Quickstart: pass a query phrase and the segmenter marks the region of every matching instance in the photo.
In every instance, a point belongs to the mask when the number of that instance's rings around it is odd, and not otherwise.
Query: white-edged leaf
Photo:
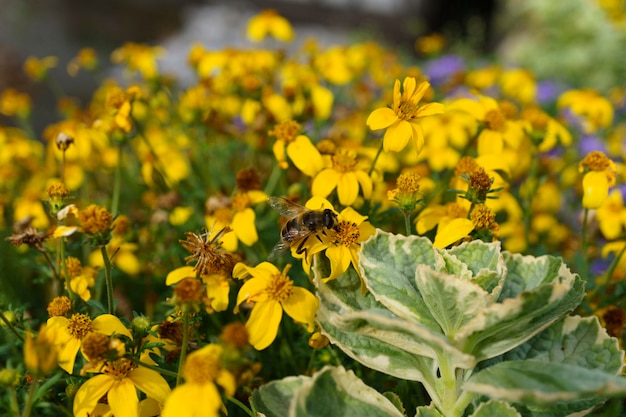
[[[489,293],[494,301],[498,299],[507,271],[505,264],[500,242],[494,242],[488,243],[478,240],[466,242],[447,251],[448,256],[453,256],[457,259],[471,271],[472,275],[471,280],[480,286]]]
[[[503,255],[507,270],[507,275],[499,300],[501,301],[507,298],[513,298],[524,292],[532,289],[544,284],[553,282],[560,276],[566,277],[572,275],[571,273],[561,258],[548,255],[538,257],[528,256],[523,256],[519,254],[512,254],[508,252],[503,252]]]
[[[302,386],[294,392],[294,397],[289,410],[288,417],[318,417],[341,416],[379,417],[405,417],[386,397],[364,383],[351,371],[347,371],[342,367],[333,367],[327,366],[303,382]]]
[[[398,316],[419,322],[435,331],[438,327],[416,287],[414,278],[417,265],[427,265],[437,270],[441,270],[445,266],[442,258],[434,249],[431,242],[426,238],[414,236],[401,236],[377,230],[375,234],[362,244],[359,261],[361,273],[366,286],[377,300]]]
[[[309,377],[301,376],[296,377],[287,377],[280,380],[275,380],[263,385],[252,393],[251,400],[251,404],[254,411],[258,413],[262,413],[267,417],[284,417],[289,415],[290,404],[296,390],[300,388],[305,380],[309,379]]]
[[[521,415],[514,407],[507,403],[499,401],[495,401],[491,400],[480,404],[476,409],[470,416],[471,417],[522,417]]]
[[[438,411],[433,405],[429,406],[423,406],[417,407],[417,411],[416,412],[415,417],[446,417]]]

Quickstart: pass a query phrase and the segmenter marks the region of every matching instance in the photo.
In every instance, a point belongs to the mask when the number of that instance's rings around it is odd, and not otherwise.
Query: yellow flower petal
[[[466,236],[474,229],[474,225],[471,220],[464,218],[455,218],[442,228],[438,229],[433,246],[440,248],[444,248]]]
[[[161,416],[164,417],[219,417],[219,410],[222,404],[220,395],[213,383],[201,384],[203,385],[186,383],[175,388],[167,399],[164,406]]]
[[[347,270],[351,262],[351,258],[350,249],[342,245],[332,246],[327,249],[325,253],[330,261],[331,267],[331,272],[329,276],[323,279],[324,282],[337,278]]]
[[[388,127],[383,138],[383,147],[386,152],[398,152],[404,149],[413,134],[413,130],[410,123],[404,120],[399,121],[399,122]]]
[[[305,323],[310,326],[313,324],[319,303],[318,299],[310,292],[303,288],[294,286],[292,289],[292,295],[286,300],[282,302],[282,306],[286,314],[288,315],[297,322],[301,323]]]
[[[166,277],[166,285],[172,285],[177,283],[183,279],[189,277],[195,277],[196,273],[193,266],[184,266],[176,269],[168,273]]]
[[[258,241],[258,236],[255,224],[255,212],[251,208],[247,208],[242,211],[235,213],[231,223],[231,227],[239,240],[247,246],[251,246]]]
[[[74,226],[58,226],[54,231],[52,237],[55,238],[66,237],[72,235],[78,228]]]
[[[377,130],[387,128],[398,120],[396,113],[392,109],[384,107],[385,108],[379,108],[373,111],[368,117],[366,121],[367,126],[372,130]]]
[[[107,393],[107,400],[115,417],[138,417],[139,402],[135,386],[130,379],[125,378],[115,382]]]
[[[415,117],[419,117],[420,118],[439,114],[443,114],[445,112],[445,108],[443,104],[439,103],[429,103],[420,107],[416,113]]]
[[[329,168],[324,170],[317,174],[313,180],[311,190],[313,195],[321,197],[327,197],[337,186],[339,178],[339,174],[333,168]]]
[[[107,393],[114,383],[116,381],[110,376],[105,374],[101,374],[92,377],[85,382],[78,390],[74,398],[73,407],[74,417],[88,417],[104,394]]]
[[[246,324],[246,328],[248,331],[250,344],[257,350],[263,350],[273,342],[276,337],[279,325],[282,318],[282,308],[278,301],[272,300],[258,303],[255,305]]]
[[[132,335],[129,329],[126,328],[119,318],[113,315],[109,314],[102,314],[94,319],[92,323],[94,331],[98,331],[107,335],[119,334],[129,336],[127,337],[132,338]]]
[[[608,196],[609,185],[609,181],[606,174],[604,172],[590,171],[584,175],[582,183],[583,189],[583,197],[582,204],[584,208],[593,209],[599,208]]]
[[[342,205],[347,206],[352,205],[358,196],[359,188],[359,184],[356,176],[354,172],[344,172],[346,173],[339,174],[337,188],[339,200]]]
[[[315,146],[311,142],[309,138],[303,135],[298,135],[296,139],[287,145],[287,154],[296,167],[307,176],[313,177],[325,166],[321,155]]]
[[[143,392],[149,397],[153,398],[159,402],[164,403],[171,390],[167,381],[157,372],[143,367],[139,367],[132,370],[126,377],[131,381]]]

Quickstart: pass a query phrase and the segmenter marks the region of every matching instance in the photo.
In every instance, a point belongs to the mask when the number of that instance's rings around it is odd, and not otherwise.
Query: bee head
[[[324,217],[324,227],[328,229],[331,229],[335,227],[338,221],[337,216],[336,212],[335,214],[331,209],[324,209],[323,213]]]

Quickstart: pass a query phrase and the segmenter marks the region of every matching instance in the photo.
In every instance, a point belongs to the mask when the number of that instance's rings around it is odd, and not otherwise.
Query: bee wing
[[[290,244],[281,240],[275,245],[269,254],[267,258],[268,261],[271,261],[290,250]]]
[[[268,199],[268,204],[282,216],[289,218],[293,218],[305,212],[309,211],[309,209],[291,201],[281,197],[270,196]]]

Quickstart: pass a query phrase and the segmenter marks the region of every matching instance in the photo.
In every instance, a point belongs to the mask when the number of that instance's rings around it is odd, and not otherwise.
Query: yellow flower
[[[145,79],[155,79],[158,75],[157,59],[165,51],[160,47],[152,47],[144,44],[140,44],[129,42],[112,52],[111,57],[112,62],[117,63],[125,63],[131,72],[139,71]]]
[[[98,66],[98,59],[96,51],[92,48],[87,47],[81,49],[75,57],[69,61],[66,68],[69,75],[73,77],[77,75],[79,70],[83,68],[89,71],[95,70]]]
[[[81,347],[81,340],[87,334],[93,331],[98,331],[107,335],[118,334],[122,334],[131,337],[131,333],[121,322],[117,317],[109,314],[104,314],[97,317],[93,320],[88,316],[84,314],[74,314],[69,318],[61,316],[55,316],[48,319],[47,324],[50,328],[55,330],[56,339],[55,344],[59,349],[58,363],[61,368],[71,374],[73,371],[76,355]]]
[[[29,56],[26,60],[24,64],[24,71],[32,80],[36,81],[40,81],[46,78],[49,69],[55,68],[59,58],[52,56],[48,56],[41,59],[31,56]]]
[[[598,129],[607,127],[611,125],[613,120],[614,112],[611,102],[596,91],[591,89],[582,89],[578,90],[570,90],[565,92],[558,98],[557,105],[560,108],[567,108],[575,115],[582,118],[583,128],[586,133],[595,133]]]
[[[584,208],[591,209],[596,209],[600,207],[608,196],[609,188],[615,185],[617,169],[615,163],[610,159],[601,151],[591,151],[579,164],[579,172],[585,172],[582,183],[583,191],[583,199],[582,204]]]
[[[417,232],[421,235],[437,227],[437,231],[434,241],[434,246],[440,248],[444,248],[465,237],[474,229],[474,224],[471,220],[467,218],[467,210],[457,203],[449,203],[443,206],[437,205],[428,207],[421,212],[417,218]]]
[[[222,398],[216,384],[223,388],[227,396],[234,395],[236,388],[235,377],[228,371],[221,367],[221,357],[223,353],[223,349],[220,345],[210,344],[189,354],[183,366],[183,375],[185,383],[176,387],[166,400],[162,413],[162,417],[219,417],[219,410],[223,408]]]
[[[292,280],[287,276],[287,272],[292,265],[288,265],[281,273],[272,263],[263,262],[252,268],[238,262],[233,271],[233,277],[240,279],[251,276],[243,285],[239,291],[234,313],[238,313],[240,304],[246,302],[254,304],[246,325],[249,335],[249,342],[258,350],[263,350],[275,340],[283,311],[297,322],[307,324],[310,332],[314,329],[313,323],[319,302],[313,294],[304,288],[294,286]]]
[[[289,42],[293,40],[294,36],[294,32],[292,27],[288,20],[281,16],[274,10],[269,9],[263,11],[249,20],[247,27],[247,38],[254,42],[260,42],[268,36],[272,36],[278,40],[285,42]]]
[[[201,278],[206,286],[207,297],[210,301],[211,308],[215,311],[223,311],[227,309],[229,302],[229,296],[230,286],[227,275],[220,273],[211,273],[206,275],[201,275]],[[190,266],[183,266],[171,271],[166,278],[166,285],[173,285],[186,278],[191,277],[195,277],[196,273],[194,267]]]
[[[105,364],[100,374],[93,376],[82,385],[76,393],[73,405],[74,417],[87,417],[92,415],[101,398],[106,394],[108,404],[113,414],[117,417],[139,417],[139,401],[136,389],[140,390],[161,404],[165,402],[171,390],[166,380],[156,371],[138,366],[125,357]]]
[[[297,168],[307,176],[315,176],[324,166],[323,158],[319,152],[307,136],[299,134],[301,128],[300,124],[292,120],[288,120],[275,126],[269,133],[270,136],[276,136],[276,141],[272,148],[279,165],[283,169],[287,169],[288,166],[286,156],[290,159]]]
[[[617,239],[623,232],[626,227],[626,208],[624,205],[623,198],[621,190],[617,189],[612,191],[597,210],[596,215],[600,229],[605,238],[609,240]]]
[[[17,116],[25,119],[30,113],[31,107],[31,98],[25,93],[21,93],[11,87],[2,91],[0,95],[0,114],[8,116]]]
[[[312,185],[312,195],[326,198],[336,187],[340,203],[346,206],[352,205],[358,196],[360,186],[362,190],[364,198],[368,199],[371,195],[373,187],[372,179],[365,171],[357,166],[358,162],[355,155],[352,151],[345,149],[339,149],[330,158],[330,166],[317,174],[313,180]]]
[[[429,82],[423,82],[417,87],[415,78],[405,77],[403,84],[403,91],[400,93],[400,80],[395,81],[393,93],[393,108],[378,108],[370,114],[366,122],[371,130],[387,129],[383,138],[383,147],[385,151],[399,152],[404,149],[410,138],[415,141],[418,155],[424,144],[423,132],[418,119],[431,115],[443,113],[445,107],[440,103],[431,103],[419,106],[420,101],[430,86]]]
[[[525,69],[512,69],[504,71],[500,76],[499,83],[504,95],[513,99],[522,104],[529,104],[535,101],[537,90],[537,86],[533,74],[529,71]]]
[[[358,256],[360,248],[360,244],[374,234],[375,228],[366,220],[368,216],[363,216],[350,207],[347,207],[338,214],[338,222],[334,230],[329,231],[328,236],[324,238],[322,244],[316,239],[309,239],[313,245],[310,249],[309,256],[317,252],[325,250],[325,255],[330,262],[330,276],[321,278],[325,282],[336,278],[345,273],[351,264],[358,272]],[[332,205],[326,201],[313,197],[306,205],[317,205],[322,204],[326,208],[333,209]],[[318,204],[316,201],[322,201]],[[306,260],[310,264],[310,260]]]
[[[36,338],[33,337],[31,331],[26,332],[24,344],[24,362],[29,371],[37,375],[47,375],[55,368],[57,364],[58,348],[55,344],[55,330],[43,323]]]
[[[547,152],[553,149],[559,141],[565,146],[569,146],[572,142],[572,137],[568,130],[563,125],[539,108],[535,107],[529,107],[522,111],[521,118],[530,122],[531,127],[530,134],[535,143],[539,143],[538,148],[539,152]]]

